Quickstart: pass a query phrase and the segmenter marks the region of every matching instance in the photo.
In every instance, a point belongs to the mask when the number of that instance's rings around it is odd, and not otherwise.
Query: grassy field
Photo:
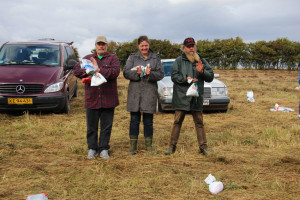
[[[220,79],[228,85],[231,102],[227,113],[205,113],[204,118],[209,146],[213,154],[209,157],[205,157],[199,154],[196,137],[191,115],[187,115],[184,122],[178,145],[178,151],[169,157],[163,154],[168,145],[174,112],[160,113],[154,116],[154,146],[157,153],[149,153],[145,151],[144,138],[142,133],[138,142],[138,153],[133,156],[128,156],[129,146],[129,114],[126,110],[126,102],[128,82],[121,74],[118,81],[120,104],[116,109],[112,133],[110,154],[112,158],[106,161],[99,158],[92,160],[87,160],[86,129],[83,85],[79,84],[79,97],[71,101],[71,115],[45,114],[39,114],[9,115],[4,113],[0,114],[0,199],[26,199],[26,195],[30,194],[47,193],[50,199],[60,200],[65,199],[71,200],[118,199],[244,199],[300,199],[300,119],[297,119],[300,93],[295,88],[298,84],[298,71],[214,70],[220,74]],[[215,196],[211,194],[204,180],[210,173],[225,185],[225,190]],[[276,103],[283,107],[293,108],[296,112],[270,112]],[[255,103],[247,103],[247,93],[251,89],[254,93]]]

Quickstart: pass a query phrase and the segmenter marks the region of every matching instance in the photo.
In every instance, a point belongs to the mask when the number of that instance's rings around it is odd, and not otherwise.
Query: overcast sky
[[[204,39],[213,40],[240,37],[246,42],[254,42],[260,40],[270,41],[285,37],[292,41],[300,42],[300,0],[105,0],[0,0],[0,45],[7,41],[30,40],[41,38],[54,38],[60,40],[74,41],[74,46],[78,48],[81,58],[93,49],[96,36],[105,35],[107,39],[117,42],[131,41],[141,35],[147,35],[151,39],[169,40],[173,43],[182,43],[185,37],[193,36],[195,40]]]

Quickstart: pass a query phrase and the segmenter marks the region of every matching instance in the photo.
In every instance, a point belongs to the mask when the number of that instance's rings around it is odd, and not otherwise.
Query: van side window
[[[75,54],[73,49],[69,46],[66,47],[69,58],[75,59]]]
[[[64,48],[64,53],[63,51],[64,57],[64,65],[66,65],[68,60],[68,54],[65,46]]]

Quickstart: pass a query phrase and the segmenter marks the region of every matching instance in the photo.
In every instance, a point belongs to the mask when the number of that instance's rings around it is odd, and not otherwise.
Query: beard
[[[185,53],[188,59],[191,63],[193,63],[197,61],[197,63],[200,59],[199,55],[195,52],[193,54],[189,54]]]

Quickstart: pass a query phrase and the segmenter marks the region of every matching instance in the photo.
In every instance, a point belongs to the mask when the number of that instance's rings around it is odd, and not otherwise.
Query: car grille
[[[41,93],[42,89],[43,89],[43,85],[37,84],[3,84],[1,85],[0,86],[0,93],[5,94],[13,94],[20,95],[25,94],[23,95],[32,94],[36,94]],[[17,90],[17,86],[24,86],[25,90],[23,93],[18,93]]]
[[[209,87],[204,87],[204,98],[210,98],[211,96],[211,88]]]

